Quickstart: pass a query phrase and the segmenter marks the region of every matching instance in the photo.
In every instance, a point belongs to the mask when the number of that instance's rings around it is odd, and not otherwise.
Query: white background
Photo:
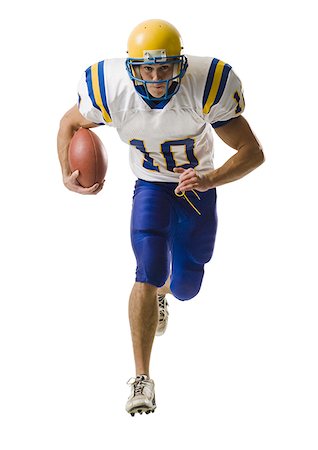
[[[317,226],[317,61],[314,2],[229,0],[225,2],[201,1],[187,4],[163,0],[155,2],[66,1],[49,3],[32,0],[11,2],[1,14],[1,193],[0,444],[1,450],[53,450],[169,448],[232,450],[318,449],[317,424]],[[106,186],[98,196],[86,197],[69,192],[63,187],[56,149],[56,136],[61,116],[77,101],[76,90],[79,78],[88,65],[108,57],[125,57],[127,35],[136,24],[148,18],[162,18],[173,23],[182,34],[186,53],[220,58],[231,64],[243,82],[246,104],[245,115],[264,147],[266,163],[244,179],[218,189],[219,230],[213,261],[207,266],[203,288],[195,300],[183,303],[170,297],[170,322],[166,335],[155,340],[150,374],[156,382],[157,408],[155,414],[131,417],[123,409],[130,390],[125,383],[134,373],[127,309],[128,296],[134,279],[135,264],[129,240],[129,221],[134,178],[128,166],[128,148],[120,141],[115,131],[104,127],[97,130],[110,154]],[[231,156],[230,150],[216,137],[216,165]]]

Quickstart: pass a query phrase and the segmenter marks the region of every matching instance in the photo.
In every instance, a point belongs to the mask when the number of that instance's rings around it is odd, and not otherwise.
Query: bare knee
[[[158,288],[155,286],[147,283],[139,282],[135,282],[134,287],[133,285],[132,293],[139,297],[144,298],[152,298],[150,297],[156,298],[157,290]]]

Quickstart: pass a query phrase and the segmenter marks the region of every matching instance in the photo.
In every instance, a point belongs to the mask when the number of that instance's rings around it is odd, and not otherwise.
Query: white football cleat
[[[155,395],[154,386],[154,381],[146,375],[139,375],[135,378],[131,378],[127,384],[131,386],[131,394],[126,404],[126,411],[133,417],[137,412],[141,414],[144,412],[148,414],[156,409]]]
[[[168,303],[165,295],[159,294],[156,296],[158,297],[159,315],[157,328],[156,333],[157,336],[160,336],[164,334],[167,328],[168,322],[168,318],[169,314],[168,309]]]

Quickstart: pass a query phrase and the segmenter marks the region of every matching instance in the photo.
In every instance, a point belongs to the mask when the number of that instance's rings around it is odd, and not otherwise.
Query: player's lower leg
[[[129,303],[129,316],[131,332],[136,370],[136,375],[144,374],[149,376],[149,369],[151,352],[158,322],[158,312],[157,289],[155,286],[145,283],[136,282],[131,292]]]
[[[149,284],[136,282],[131,292],[129,303],[129,315],[136,370],[136,377],[129,381],[131,388],[131,393],[126,405],[126,411],[133,416],[137,412],[141,414],[153,412],[156,408],[154,387],[154,382],[149,377],[149,369],[151,352],[154,338],[158,322],[158,311],[157,288]]]

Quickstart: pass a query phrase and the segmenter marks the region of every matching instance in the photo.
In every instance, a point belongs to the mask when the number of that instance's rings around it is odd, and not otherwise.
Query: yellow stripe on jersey
[[[223,61],[218,61],[217,65],[216,65],[213,79],[209,94],[203,108],[203,113],[208,114],[215,100],[221,83],[222,75],[225,64]]]
[[[211,63],[205,86],[202,105],[203,105],[203,112],[208,115],[211,109],[211,108],[217,104],[221,99],[223,95],[228,79],[231,70],[231,66],[215,58],[214,58]]]
[[[100,76],[104,74],[103,73],[99,73],[99,66],[101,69],[101,64],[97,63],[91,66],[92,87],[94,96],[96,103],[100,109],[104,118],[105,122],[112,122],[112,120],[109,113],[106,109],[103,102],[101,90],[105,91],[105,83],[104,78]]]

